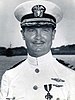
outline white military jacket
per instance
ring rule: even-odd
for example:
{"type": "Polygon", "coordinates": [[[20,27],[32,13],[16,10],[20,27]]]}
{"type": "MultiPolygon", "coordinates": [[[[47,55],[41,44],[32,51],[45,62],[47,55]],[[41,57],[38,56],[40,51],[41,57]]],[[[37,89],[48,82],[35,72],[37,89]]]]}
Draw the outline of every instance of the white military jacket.
{"type": "Polygon", "coordinates": [[[36,58],[29,55],[27,59],[16,67],[12,69],[6,71],[3,76],[2,78],[1,89],[1,100],[74,100],[75,98],[75,72],[72,70],[64,66],[58,62],[57,63],[56,59],[52,56],[51,51],[49,52],[43,56],[36,58]]]}

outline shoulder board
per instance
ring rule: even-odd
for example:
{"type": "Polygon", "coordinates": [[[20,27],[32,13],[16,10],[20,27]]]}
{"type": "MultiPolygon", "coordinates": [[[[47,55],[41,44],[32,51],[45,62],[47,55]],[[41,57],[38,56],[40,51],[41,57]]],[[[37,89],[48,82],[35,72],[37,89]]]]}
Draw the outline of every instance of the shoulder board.
{"type": "Polygon", "coordinates": [[[17,63],[12,67],[8,69],[8,70],[12,69],[16,67],[20,64],[26,60],[27,59],[23,59],[23,60],[17,63]]]}
{"type": "Polygon", "coordinates": [[[75,67],[72,65],[71,65],[68,63],[60,59],[58,59],[56,58],[57,61],[67,67],[73,70],[75,70],[75,67]]]}

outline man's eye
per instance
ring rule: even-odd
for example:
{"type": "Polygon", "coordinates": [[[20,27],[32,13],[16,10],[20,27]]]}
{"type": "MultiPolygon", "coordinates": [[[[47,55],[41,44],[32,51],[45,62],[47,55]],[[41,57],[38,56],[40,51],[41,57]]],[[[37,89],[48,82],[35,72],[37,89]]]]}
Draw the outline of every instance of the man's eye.
{"type": "Polygon", "coordinates": [[[28,29],[28,32],[33,32],[35,30],[33,29],[28,29]]]}
{"type": "Polygon", "coordinates": [[[49,32],[49,29],[43,29],[43,31],[48,32],[49,32]]]}

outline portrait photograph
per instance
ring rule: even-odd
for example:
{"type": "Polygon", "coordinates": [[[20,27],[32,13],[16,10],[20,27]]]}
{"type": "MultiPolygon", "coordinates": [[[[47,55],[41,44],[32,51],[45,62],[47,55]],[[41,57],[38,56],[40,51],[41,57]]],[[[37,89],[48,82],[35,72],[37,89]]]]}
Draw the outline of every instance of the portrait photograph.
{"type": "Polygon", "coordinates": [[[75,96],[75,0],[23,0],[0,0],[0,100],[74,100],[75,96]]]}

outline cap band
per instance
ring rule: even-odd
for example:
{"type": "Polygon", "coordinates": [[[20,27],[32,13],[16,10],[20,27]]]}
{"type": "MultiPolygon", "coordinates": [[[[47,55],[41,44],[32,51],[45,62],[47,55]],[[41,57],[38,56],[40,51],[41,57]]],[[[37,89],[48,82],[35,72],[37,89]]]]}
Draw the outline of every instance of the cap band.
{"type": "Polygon", "coordinates": [[[21,27],[34,27],[32,26],[36,27],[47,26],[54,26],[52,27],[56,28],[56,24],[54,24],[50,22],[46,21],[47,22],[29,22],[21,24],[21,27]]]}
{"type": "Polygon", "coordinates": [[[23,26],[27,27],[32,26],[36,27],[37,26],[38,27],[43,26],[47,26],[45,25],[50,26],[52,26],[50,25],[54,26],[55,29],[56,25],[56,22],[53,21],[55,20],[48,18],[33,18],[29,19],[25,19],[21,22],[20,26],[21,24],[21,27],[25,27],[23,26]]]}

